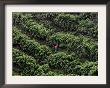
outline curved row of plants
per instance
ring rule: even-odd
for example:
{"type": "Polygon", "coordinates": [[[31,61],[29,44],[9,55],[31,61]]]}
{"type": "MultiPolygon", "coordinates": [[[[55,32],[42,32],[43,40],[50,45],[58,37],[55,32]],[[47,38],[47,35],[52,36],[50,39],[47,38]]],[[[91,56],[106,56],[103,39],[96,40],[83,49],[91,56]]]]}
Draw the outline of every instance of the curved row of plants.
{"type": "Polygon", "coordinates": [[[59,33],[53,34],[54,35],[50,36],[49,43],[50,45],[54,43],[55,42],[59,43],[59,48],[64,49],[65,49],[69,52],[75,52],[76,55],[80,58],[84,58],[89,60],[89,59],[93,60],[97,60],[98,56],[98,47],[97,43],[95,43],[92,39],[83,37],[84,36],[78,37],[80,36],[75,36],[69,33],[57,32],[59,33]]]}
{"type": "Polygon", "coordinates": [[[27,76],[31,75],[44,76],[62,76],[67,75],[72,76],[91,75],[89,76],[95,75],[93,76],[98,75],[98,52],[97,37],[98,35],[96,13],[90,14],[92,13],[74,13],[76,14],[70,13],[13,13],[13,74],[16,75],[23,75],[27,76]],[[58,48],[55,52],[54,44],[58,44],[58,48]]]}
{"type": "Polygon", "coordinates": [[[98,38],[98,29],[97,31],[98,27],[96,24],[98,23],[96,19],[97,17],[96,13],[82,13],[78,14],[80,13],[73,14],[69,13],[71,14],[63,13],[58,13],[60,14],[56,13],[58,14],[52,13],[37,13],[39,14],[35,14],[33,15],[32,13],[32,15],[33,17],[31,18],[42,21],[44,22],[44,20],[47,24],[49,28],[52,28],[53,25],[55,27],[56,25],[57,31],[71,31],[73,32],[77,35],[82,34],[80,35],[85,35],[89,37],[91,37],[95,39],[96,38],[98,38]]]}
{"type": "Polygon", "coordinates": [[[33,56],[34,58],[38,60],[38,62],[43,62],[41,63],[45,62],[45,61],[48,57],[48,56],[51,52],[51,50],[45,45],[41,45],[37,42],[34,40],[29,39],[29,37],[28,37],[24,34],[21,33],[17,28],[13,28],[13,46],[16,47],[20,48],[21,50],[25,52],[29,55],[33,56]]]}
{"type": "Polygon", "coordinates": [[[34,57],[28,55],[18,49],[14,48],[12,49],[13,53],[13,64],[14,68],[13,69],[15,73],[18,73],[18,75],[27,76],[36,76],[34,75],[41,76],[39,75],[46,76],[46,75],[49,76],[59,75],[63,75],[65,74],[61,74],[54,72],[56,71],[51,71],[48,64],[39,65],[36,61],[36,59],[34,59],[34,57]]]}
{"type": "Polygon", "coordinates": [[[22,30],[23,31],[30,36],[31,36],[37,39],[42,40],[46,40],[47,37],[53,33],[53,30],[45,27],[44,25],[38,22],[33,20],[32,18],[31,20],[32,16],[31,14],[25,14],[27,15],[23,14],[17,14],[19,15],[15,15],[14,19],[15,19],[13,23],[13,25],[17,26],[16,25],[21,29],[19,30],[22,30]]]}
{"type": "Polygon", "coordinates": [[[72,30],[78,33],[82,33],[83,35],[87,35],[95,38],[97,37],[98,31],[96,29],[98,28],[97,25],[95,25],[97,22],[97,20],[95,20],[97,16],[96,13],[79,13],[81,14],[76,13],[75,15],[71,13],[72,14],[62,13],[57,14],[59,13],[56,14],[54,13],[40,13],[32,15],[34,17],[32,18],[43,20],[50,20],[54,22],[54,23],[58,25],[64,29],[64,31],[72,31],[72,30]],[[88,31],[89,29],[89,33],[88,31]]]}
{"type": "Polygon", "coordinates": [[[53,29],[53,31],[60,31],[59,28],[60,27],[58,27],[52,22],[54,18],[59,14],[57,13],[36,13],[38,14],[35,13],[33,14],[32,15],[32,19],[35,20],[41,24],[43,24],[46,28],[53,29]]]}
{"type": "Polygon", "coordinates": [[[98,69],[98,63],[96,62],[84,61],[84,62],[77,58],[70,55],[66,55],[65,53],[61,52],[60,53],[52,54],[50,56],[48,60],[49,66],[53,68],[54,69],[58,69],[62,70],[67,74],[72,73],[70,74],[84,75],[98,75],[97,67],[98,69]]]}
{"type": "Polygon", "coordinates": [[[73,31],[80,34],[89,36],[93,38],[97,38],[98,36],[97,37],[98,33],[98,29],[97,31],[98,26],[92,21],[89,19],[84,19],[86,20],[82,19],[83,18],[79,16],[81,15],[77,15],[63,14],[59,14],[53,21],[55,24],[63,28],[65,32],[66,31],[73,31]]]}
{"type": "MultiPolygon", "coordinates": [[[[76,39],[74,41],[76,41],[76,42],[79,41],[79,42],[76,44],[74,42],[72,42],[73,40],[71,41],[67,41],[66,44],[65,44],[62,42],[63,44],[61,44],[61,41],[56,40],[54,37],[57,37],[56,35],[55,36],[52,36],[53,39],[51,39],[55,41],[55,40],[57,41],[60,42],[60,46],[62,48],[68,47],[68,49],[66,50],[71,51],[72,50],[72,51],[76,51],[79,48],[80,49],[85,47],[86,48],[86,50],[84,48],[83,51],[76,52],[76,54],[79,54],[79,57],[81,57],[81,58],[83,57],[83,58],[88,58],[89,60],[91,58],[97,59],[97,53],[96,53],[96,55],[94,53],[97,52],[97,48],[96,47],[97,47],[95,44],[92,45],[92,43],[89,42],[86,42],[87,39],[83,39],[83,42],[85,42],[83,45],[80,46],[78,46],[78,48],[76,47],[76,45],[78,45],[78,43],[80,42],[81,43],[82,40],[81,38],[78,38],[78,40],[76,39]],[[91,46],[91,45],[96,48],[95,50],[93,50],[94,48],[89,47],[89,46],[91,46]],[[87,47],[85,47],[85,44],[88,46],[88,48],[87,47]],[[90,52],[90,50],[93,50],[93,52],[90,52]],[[74,43],[74,46],[73,46],[73,43],[74,43]],[[67,43],[69,44],[67,45],[67,43]],[[75,46],[76,48],[74,48],[75,46]],[[89,48],[91,48],[91,49],[89,49],[89,48]],[[84,52],[86,52],[85,54],[84,52]],[[82,55],[84,53],[84,55],[82,55]],[[80,40],[80,41],[79,40],[80,40]],[[88,44],[88,45],[87,44],[88,44]],[[94,45],[95,45],[95,46],[94,45]],[[69,47],[68,46],[69,46],[69,47]],[[80,54],[79,53],[80,53],[80,54]],[[95,56],[95,57],[94,57],[95,56]]],[[[24,24],[21,24],[21,25],[25,25],[21,30],[27,33],[26,34],[29,34],[31,37],[33,37],[34,39],[36,39],[36,36],[38,38],[38,37],[43,39],[44,37],[41,37],[42,35],[45,35],[46,40],[48,40],[49,35],[52,34],[52,31],[47,32],[43,30],[45,29],[45,27],[44,26],[41,26],[42,28],[39,28],[40,31],[39,32],[37,31],[38,29],[35,28],[38,28],[38,25],[36,25],[36,22],[34,22],[34,20],[30,19],[30,21],[29,20],[27,21],[28,18],[30,17],[31,18],[31,15],[28,14],[28,16],[27,15],[22,15],[20,14],[21,18],[26,21],[27,23],[24,22],[24,24]],[[34,27],[34,25],[36,26],[34,27]],[[45,33],[47,33],[46,35],[45,33]],[[42,33],[45,32],[45,33],[42,33]],[[31,21],[33,21],[31,22],[31,21]],[[32,25],[31,24],[32,24],[32,25]],[[27,26],[26,25],[27,25],[27,26]],[[30,26],[29,25],[30,25],[30,26]],[[29,27],[28,26],[29,26],[29,27]],[[43,32],[42,31],[43,31],[43,32]],[[50,33],[51,32],[51,33],[50,33]],[[48,36],[48,37],[47,37],[48,36]]],[[[62,34],[59,34],[59,35],[63,36],[63,35],[66,35],[64,34],[62,35],[62,34]]],[[[43,25],[43,24],[40,24],[40,25],[43,25]]],[[[46,30],[49,30],[46,28],[46,30]]],[[[61,39],[62,37],[58,39],[61,39]]],[[[90,39],[89,41],[91,41],[90,39]]],[[[69,36],[69,37],[72,38],[69,36]]],[[[65,41],[66,39],[64,40],[65,41]]],[[[78,37],[80,37],[78,36],[78,37]]],[[[51,43],[51,44],[53,44],[51,43]]],[[[68,14],[67,14],[68,15],[68,14]]],[[[21,20],[20,20],[21,21],[21,20]]],[[[53,42],[53,41],[52,41],[53,42]]]]}
{"type": "Polygon", "coordinates": [[[59,14],[57,13],[52,12],[46,13],[48,12],[42,12],[44,13],[39,13],[35,14],[37,13],[32,13],[32,17],[35,19],[46,20],[52,20],[59,14]]]}
{"type": "Polygon", "coordinates": [[[58,69],[63,70],[65,74],[70,74],[71,72],[71,76],[73,73],[73,75],[77,74],[78,75],[97,75],[98,71],[97,73],[97,62],[89,62],[87,61],[83,63],[78,59],[71,57],[71,55],[67,55],[64,53],[62,53],[62,52],[50,55],[49,59],[48,60],[48,64],[40,65],[37,63],[36,64],[36,60],[31,56],[29,56],[21,51],[17,49],[13,48],[13,62],[14,68],[18,69],[14,71],[20,74],[18,75],[26,75],[24,76],[28,75],[26,76],[33,75],[38,75],[36,76],[43,75],[65,75],[63,74],[59,74],[52,71],[51,72],[49,67],[51,67],[53,69],[58,69]]]}
{"type": "MultiPolygon", "coordinates": [[[[21,50],[25,52],[34,57],[33,60],[34,58],[36,59],[41,62],[42,62],[46,61],[46,65],[48,61],[48,63],[50,68],[60,69],[64,71],[66,73],[64,74],[69,74],[69,73],[73,74],[82,75],[90,75],[94,73],[92,73],[90,74],[89,72],[85,73],[83,73],[83,70],[85,70],[85,68],[81,68],[79,69],[83,69],[81,73],[75,71],[78,69],[76,69],[77,65],[79,66],[83,63],[76,57],[74,57],[70,55],[66,55],[65,53],[60,52],[56,54],[51,54],[50,56],[50,52],[46,57],[44,55],[44,53],[47,53],[47,52],[46,48],[42,48],[40,49],[39,45],[40,46],[42,46],[36,43],[33,42],[35,42],[34,39],[32,43],[31,41],[33,40],[28,41],[29,39],[26,35],[21,33],[20,31],[15,28],[14,30],[13,28],[13,40],[14,38],[13,42],[14,40],[13,44],[16,45],[16,44],[20,44],[19,46],[21,50]],[[42,54],[41,54],[42,52],[42,51],[40,51],[41,49],[45,52],[42,54]],[[34,54],[30,54],[29,52],[33,53],[34,50],[34,54]],[[46,59],[44,60],[40,60],[43,58],[44,58],[46,59]],[[32,46],[33,44],[33,48],[32,46]],[[38,53],[40,52],[41,52],[41,53],[38,53]],[[21,45],[22,44],[24,45],[21,45]],[[38,48],[39,46],[39,49],[38,48]]],[[[93,67],[97,67],[97,65],[95,66],[91,66],[91,68],[93,67]]],[[[21,55],[17,54],[15,54],[19,56],[21,55]]],[[[90,68],[89,71],[91,72],[90,68]]],[[[29,74],[26,73],[28,76],[29,74]]],[[[13,58],[15,58],[14,55],[13,58]]],[[[51,72],[50,72],[51,74],[53,73],[51,72]]],[[[23,58],[22,56],[21,58],[23,58]]],[[[25,72],[25,70],[23,71],[25,72]]],[[[13,51],[14,53],[14,50],[13,51]]]]}

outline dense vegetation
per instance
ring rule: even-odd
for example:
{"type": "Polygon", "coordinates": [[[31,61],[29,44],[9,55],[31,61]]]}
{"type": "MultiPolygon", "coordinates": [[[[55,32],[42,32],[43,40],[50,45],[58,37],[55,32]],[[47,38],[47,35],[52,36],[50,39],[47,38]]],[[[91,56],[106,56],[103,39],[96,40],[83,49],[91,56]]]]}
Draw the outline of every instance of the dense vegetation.
{"type": "Polygon", "coordinates": [[[12,48],[13,54],[13,75],[30,76],[79,76],[83,75],[88,76],[97,76],[98,74],[98,14],[96,13],[86,13],[88,12],[82,13],[51,13],[53,12],[45,13],[29,13],[15,12],[12,14],[13,22],[13,27],[12,31],[13,39],[13,50],[12,48]]]}

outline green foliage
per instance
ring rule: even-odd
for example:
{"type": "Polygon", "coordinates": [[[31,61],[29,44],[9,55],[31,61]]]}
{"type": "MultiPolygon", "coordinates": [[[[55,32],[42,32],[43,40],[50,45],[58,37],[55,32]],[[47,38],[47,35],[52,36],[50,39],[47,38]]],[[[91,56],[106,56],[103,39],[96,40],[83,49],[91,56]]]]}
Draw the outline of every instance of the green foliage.
{"type": "Polygon", "coordinates": [[[36,61],[33,57],[29,56],[21,51],[17,50],[19,49],[14,49],[13,47],[13,65],[14,67],[20,69],[16,72],[19,73],[21,75],[29,76],[30,75],[43,75],[43,74],[48,72],[49,68],[48,64],[45,64],[40,66],[40,65],[36,63],[36,61]]]}
{"type": "Polygon", "coordinates": [[[81,13],[79,14],[80,18],[84,20],[89,19],[95,23],[96,25],[98,22],[98,18],[97,20],[98,16],[98,13],[96,12],[91,12],[93,13],[88,12],[86,13],[81,13]]]}
{"type": "Polygon", "coordinates": [[[60,14],[54,19],[54,23],[58,25],[63,28],[64,28],[64,31],[73,31],[78,27],[75,25],[78,25],[78,20],[79,16],[74,15],[76,16],[68,14],[60,14]]]}
{"type": "Polygon", "coordinates": [[[98,63],[96,62],[91,62],[87,61],[82,64],[78,65],[75,67],[77,74],[82,75],[90,75],[88,76],[98,75],[98,63]]]}
{"type": "Polygon", "coordinates": [[[98,31],[97,28],[98,30],[98,25],[94,24],[94,22],[89,19],[85,19],[87,20],[80,20],[78,25],[78,29],[77,32],[82,34],[83,35],[91,36],[91,37],[95,38],[99,37],[96,35],[98,35],[98,31]]]}
{"type": "Polygon", "coordinates": [[[97,76],[98,74],[98,23],[98,13],[91,12],[85,13],[61,13],[47,12],[43,13],[39,12],[28,12],[30,13],[24,12],[14,12],[12,13],[13,23],[13,27],[12,31],[13,41],[12,39],[13,45],[13,50],[12,48],[13,54],[13,75],[28,76],[78,76],[97,76]],[[53,50],[55,48],[55,44],[58,44],[57,51],[53,50]]]}
{"type": "Polygon", "coordinates": [[[47,13],[36,13],[38,14],[34,13],[32,15],[34,19],[46,20],[47,19],[52,20],[54,20],[52,19],[56,17],[58,13],[54,13],[51,12],[47,13]]]}
{"type": "Polygon", "coordinates": [[[98,67],[97,62],[88,62],[90,61],[80,62],[82,61],[78,59],[73,57],[70,55],[66,55],[65,53],[61,52],[59,53],[58,53],[50,55],[48,63],[49,63],[50,68],[63,70],[65,73],[69,74],[69,73],[73,74],[82,75],[97,75],[98,74],[97,67],[97,65],[98,67]]]}
{"type": "Polygon", "coordinates": [[[98,52],[98,48],[97,45],[92,39],[83,37],[84,36],[78,37],[80,36],[75,36],[69,33],[63,33],[60,32],[55,34],[51,36],[50,37],[50,44],[54,44],[52,43],[57,42],[60,44],[59,47],[65,49],[69,52],[73,52],[80,58],[90,59],[93,60],[97,60],[98,56],[97,57],[98,52]]]}
{"type": "Polygon", "coordinates": [[[97,31],[98,27],[95,22],[94,24],[94,20],[93,22],[90,18],[87,18],[85,14],[84,19],[83,16],[79,15],[75,15],[65,14],[60,14],[54,19],[54,23],[64,29],[62,30],[65,31],[69,31],[76,32],[78,34],[85,35],[89,36],[93,38],[97,38],[98,36],[97,37],[98,31],[98,29],[97,31]]]}
{"type": "Polygon", "coordinates": [[[24,14],[26,15],[22,14],[18,14],[20,15],[14,15],[16,18],[16,20],[14,20],[18,22],[15,22],[15,25],[19,25],[17,26],[20,27],[21,30],[25,32],[23,33],[25,33],[32,37],[36,39],[39,39],[46,40],[47,37],[51,34],[52,34],[52,29],[47,29],[44,25],[37,22],[31,19],[32,17],[32,15],[30,14],[24,14]]]}
{"type": "Polygon", "coordinates": [[[80,60],[76,58],[71,56],[72,55],[68,55],[62,52],[61,52],[54,54],[50,55],[49,59],[48,60],[49,66],[54,69],[60,69],[67,73],[74,73],[74,67],[82,62],[78,61],[80,60]]]}
{"type": "Polygon", "coordinates": [[[28,54],[32,56],[36,59],[39,61],[37,62],[42,62],[42,63],[46,60],[48,56],[51,52],[47,46],[45,45],[41,45],[37,42],[34,40],[27,39],[29,38],[24,34],[23,34],[18,30],[15,28],[13,30],[13,46],[15,46],[19,48],[28,54]]]}

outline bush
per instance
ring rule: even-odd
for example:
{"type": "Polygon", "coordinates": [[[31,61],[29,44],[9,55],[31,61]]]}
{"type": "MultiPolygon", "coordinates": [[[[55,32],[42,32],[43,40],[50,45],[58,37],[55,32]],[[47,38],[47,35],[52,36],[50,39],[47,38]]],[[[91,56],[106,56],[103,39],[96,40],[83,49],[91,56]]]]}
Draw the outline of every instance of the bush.
{"type": "Polygon", "coordinates": [[[44,61],[48,58],[48,54],[49,56],[51,52],[49,48],[45,45],[41,45],[37,42],[34,40],[27,39],[29,38],[24,34],[23,34],[18,30],[15,28],[13,30],[13,46],[20,48],[22,50],[28,54],[32,56],[36,59],[39,61],[37,62],[43,62],[41,63],[46,62],[44,61]]]}
{"type": "Polygon", "coordinates": [[[80,13],[79,15],[82,20],[90,19],[90,20],[94,22],[94,24],[97,24],[98,22],[98,18],[97,20],[98,16],[98,13],[94,12],[90,13],[91,12],[87,12],[85,13],[80,13]]]}
{"type": "MultiPolygon", "coordinates": [[[[54,23],[63,29],[63,31],[72,31],[76,33],[76,34],[80,34],[89,36],[93,38],[97,38],[98,36],[97,37],[98,31],[98,24],[97,26],[95,21],[95,24],[93,20],[92,22],[92,20],[88,18],[87,20],[86,17],[82,18],[84,17],[80,15],[82,14],[78,15],[64,14],[59,14],[53,21],[54,23]]],[[[86,16],[88,15],[90,14],[86,14],[86,16]]]]}
{"type": "Polygon", "coordinates": [[[64,13],[56,13],[50,12],[38,13],[28,12],[30,13],[22,12],[24,13],[18,12],[14,12],[12,13],[13,23],[13,30],[12,28],[13,35],[12,33],[13,38],[12,43],[13,41],[13,75],[30,76],[36,76],[34,75],[41,76],[89,76],[97,76],[98,74],[98,42],[97,44],[98,36],[98,13],[64,13]]]}
{"type": "Polygon", "coordinates": [[[17,49],[13,48],[12,52],[13,50],[13,66],[15,69],[19,69],[20,70],[16,73],[20,73],[19,74],[27,76],[32,75],[32,76],[37,75],[43,75],[48,73],[49,68],[48,64],[41,65],[37,64],[35,59],[31,56],[29,56],[21,51],[17,49]]]}
{"type": "Polygon", "coordinates": [[[55,34],[51,36],[50,37],[50,41],[49,39],[50,43],[48,44],[53,44],[54,42],[58,42],[59,44],[59,48],[64,49],[64,48],[69,52],[73,52],[80,58],[88,59],[93,60],[97,60],[98,56],[98,47],[96,43],[92,39],[81,36],[82,37],[72,35],[72,34],[60,32],[55,34]]]}
{"type": "Polygon", "coordinates": [[[78,23],[78,19],[79,17],[77,15],[73,16],[75,15],[65,14],[60,14],[53,20],[55,24],[63,28],[65,32],[66,31],[74,31],[77,27],[78,23]]]}
{"type": "Polygon", "coordinates": [[[83,75],[96,76],[98,75],[98,63],[97,62],[93,62],[85,61],[83,64],[79,65],[78,64],[75,68],[78,75],[83,75]]]}
{"type": "Polygon", "coordinates": [[[98,36],[97,37],[98,33],[98,25],[94,24],[93,21],[89,20],[91,19],[85,19],[87,20],[83,20],[79,21],[77,33],[79,33],[83,35],[91,36],[92,38],[96,38],[97,40],[98,36]]]}
{"type": "Polygon", "coordinates": [[[62,70],[66,73],[74,73],[74,67],[79,64],[80,64],[80,63],[79,59],[75,58],[70,55],[68,55],[62,52],[61,52],[54,54],[50,55],[48,61],[50,68],[54,69],[58,69],[62,70]]]}
{"type": "Polygon", "coordinates": [[[20,27],[21,30],[24,31],[25,34],[27,34],[32,37],[36,39],[39,39],[46,40],[47,37],[52,34],[52,29],[50,29],[46,28],[43,24],[39,24],[39,23],[31,19],[32,17],[32,15],[30,14],[25,15],[22,14],[18,15],[14,15],[15,17],[14,18],[16,22],[13,22],[16,24],[14,25],[20,27]]]}
{"type": "Polygon", "coordinates": [[[50,55],[48,62],[50,67],[50,68],[63,70],[65,73],[66,74],[71,75],[69,74],[73,75],[71,74],[76,75],[98,75],[98,71],[97,70],[98,65],[97,62],[83,61],[80,60],[71,56],[72,55],[66,55],[65,53],[61,52],[59,53],[58,53],[50,55]]]}
{"type": "Polygon", "coordinates": [[[33,13],[32,15],[34,19],[47,20],[51,20],[57,16],[57,13],[50,12],[48,13],[44,12],[46,13],[33,13]]]}
{"type": "Polygon", "coordinates": [[[36,60],[32,57],[25,54],[17,49],[14,49],[13,47],[13,66],[20,69],[19,72],[20,73],[24,74],[27,75],[25,74],[30,75],[34,75],[34,70],[35,72],[34,68],[35,70],[37,66],[36,64],[36,60]]]}

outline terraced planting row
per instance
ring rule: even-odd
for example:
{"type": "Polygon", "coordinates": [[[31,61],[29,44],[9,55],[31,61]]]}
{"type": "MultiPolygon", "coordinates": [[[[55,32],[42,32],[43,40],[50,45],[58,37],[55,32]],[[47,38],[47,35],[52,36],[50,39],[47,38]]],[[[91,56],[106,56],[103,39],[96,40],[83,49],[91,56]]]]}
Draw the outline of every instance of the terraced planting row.
{"type": "Polygon", "coordinates": [[[40,76],[41,75],[45,76],[48,75],[65,75],[63,74],[54,72],[56,71],[51,71],[51,69],[50,69],[48,64],[45,64],[41,65],[37,63],[35,58],[26,54],[18,49],[14,48],[13,49],[13,64],[14,68],[13,69],[15,72],[13,74],[17,73],[19,75],[25,76],[29,76],[34,75],[32,76],[36,75],[40,76]]]}
{"type": "Polygon", "coordinates": [[[13,46],[16,47],[17,47],[28,54],[32,56],[40,62],[42,61],[42,62],[47,59],[47,57],[51,52],[48,47],[49,46],[41,45],[37,42],[35,40],[31,40],[31,39],[27,37],[29,36],[25,36],[27,35],[21,33],[20,31],[15,28],[13,30],[13,46]]]}
{"type": "MultiPolygon", "coordinates": [[[[98,25],[95,25],[99,23],[96,21],[97,17],[96,12],[95,14],[93,13],[89,14],[91,13],[88,14],[88,13],[83,14],[85,13],[81,13],[78,15],[69,14],[61,13],[53,15],[52,14],[52,19],[49,19],[50,15],[49,17],[44,15],[45,14],[39,13],[35,15],[34,14],[34,19],[38,19],[36,20],[40,19],[41,21],[43,20],[47,20],[47,25],[48,23],[48,21],[52,21],[53,22],[49,25],[53,25],[59,27],[59,31],[66,31],[75,32],[75,34],[80,35],[85,35],[92,38],[97,39],[98,35],[98,31],[97,28],[98,30],[98,25]]],[[[49,14],[47,13],[46,13],[47,15],[49,14]]]]}
{"type": "Polygon", "coordinates": [[[87,18],[82,18],[82,21],[80,16],[87,14],[88,13],[83,14],[78,13],[73,14],[69,13],[13,13],[13,64],[13,75],[27,75],[34,76],[32,75],[41,76],[39,75],[48,76],[56,76],[54,75],[61,76],[65,75],[64,76],[68,75],[71,76],[92,75],[98,75],[98,54],[97,33],[97,18],[94,19],[96,20],[90,19],[94,17],[94,13],[90,18],[90,13],[87,18]],[[80,29],[84,27],[84,30],[80,29]]]}
{"type": "Polygon", "coordinates": [[[85,58],[93,60],[96,59],[97,60],[98,59],[97,54],[98,50],[97,49],[97,44],[91,39],[86,38],[82,36],[82,37],[75,36],[71,34],[67,33],[60,32],[58,33],[57,33],[51,36],[49,42],[50,40],[50,44],[52,44],[54,42],[58,42],[59,43],[59,47],[64,49],[71,53],[72,52],[73,52],[80,58],[84,58],[87,59],[85,58]]]}

